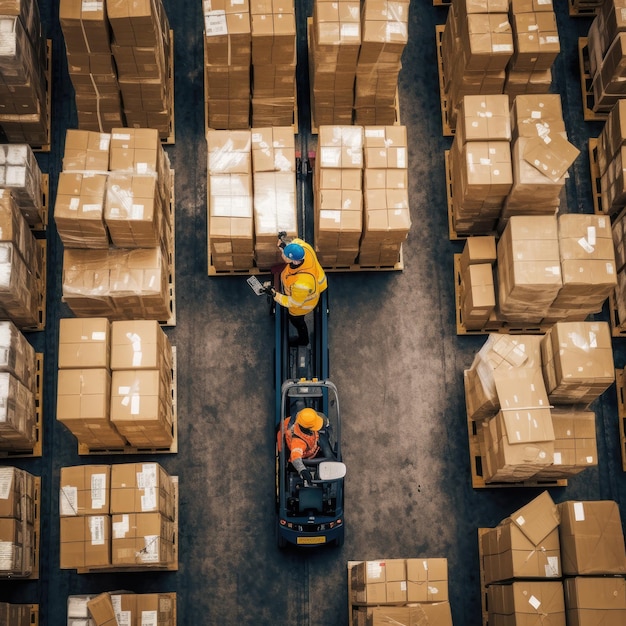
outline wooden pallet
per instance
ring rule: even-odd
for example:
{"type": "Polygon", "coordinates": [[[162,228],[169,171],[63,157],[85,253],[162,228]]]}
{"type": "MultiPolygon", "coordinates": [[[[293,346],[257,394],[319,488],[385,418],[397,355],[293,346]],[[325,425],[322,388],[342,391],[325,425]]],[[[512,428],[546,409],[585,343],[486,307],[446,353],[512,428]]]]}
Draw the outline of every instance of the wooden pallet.
{"type": "Polygon", "coordinates": [[[37,458],[42,457],[43,451],[43,353],[36,353],[36,378],[35,401],[35,434],[33,446],[28,448],[8,449],[0,449],[0,459],[4,460],[18,458],[37,458]]]}
{"type": "Polygon", "coordinates": [[[403,247],[402,243],[398,260],[394,265],[377,265],[357,264],[329,266],[324,265],[323,268],[326,273],[343,272],[384,271],[404,271],[403,247]]]}
{"type": "Polygon", "coordinates": [[[158,322],[163,326],[170,327],[176,326],[176,309],[175,286],[175,192],[175,170],[171,169],[170,172],[171,182],[169,210],[170,226],[170,237],[167,248],[168,258],[168,275],[169,305],[170,315],[167,320],[158,322]]]}
{"type": "Polygon", "coordinates": [[[588,38],[584,37],[579,37],[578,44],[579,65],[581,80],[581,86],[583,109],[583,115],[584,121],[605,121],[608,117],[608,113],[597,113],[593,111],[594,101],[592,86],[592,77],[590,71],[590,67],[588,43],[588,38]]]}
{"type": "Polygon", "coordinates": [[[46,39],[46,66],[44,70],[46,89],[45,99],[46,101],[46,130],[48,141],[44,144],[30,144],[33,151],[36,152],[50,152],[51,148],[51,109],[52,70],[52,39],[46,39]]]}
{"type": "Polygon", "coordinates": [[[351,602],[352,593],[351,576],[351,572],[352,568],[363,561],[347,561],[347,584],[348,592],[347,596],[348,606],[348,619],[347,624],[353,624],[353,618],[352,614],[353,606],[351,602]]]}
{"type": "Polygon", "coordinates": [[[47,244],[46,239],[36,239],[36,251],[40,257],[40,261],[41,273],[37,273],[35,277],[37,288],[37,295],[38,299],[37,308],[37,320],[35,324],[26,324],[22,325],[18,320],[13,320],[18,328],[23,332],[36,332],[44,330],[46,318],[46,304],[47,282],[47,244]]]}
{"type": "Polygon", "coordinates": [[[452,3],[452,0],[433,0],[433,6],[437,6],[450,7],[452,3]]]}
{"type": "Polygon", "coordinates": [[[143,573],[165,571],[173,572],[179,570],[179,485],[178,476],[171,476],[174,489],[174,545],[173,549],[174,553],[174,558],[173,562],[163,565],[153,565],[149,564],[141,565],[117,566],[98,566],[81,568],[77,568],[76,573],[81,574],[110,573],[122,573],[141,572],[143,573]]]}
{"type": "Polygon", "coordinates": [[[34,604],[30,605],[30,623],[29,621],[30,626],[39,626],[39,605],[37,604],[34,604]]]}
{"type": "Polygon", "coordinates": [[[615,378],[617,398],[618,420],[619,425],[620,443],[622,464],[622,468],[626,473],[626,401],[623,381],[624,369],[615,369],[615,378]]]}
{"type": "Polygon", "coordinates": [[[482,536],[490,530],[489,528],[479,528],[477,530],[479,562],[479,572],[481,600],[482,622],[482,626],[488,626],[488,605],[487,586],[485,582],[484,556],[482,546],[482,536]]]}
{"type": "Polygon", "coordinates": [[[527,480],[515,482],[509,482],[497,481],[487,483],[484,478],[482,458],[480,450],[477,428],[477,423],[468,417],[467,420],[470,457],[472,486],[474,489],[495,488],[513,488],[522,487],[541,488],[566,487],[569,482],[565,479],[536,479],[532,478],[527,480]]]}
{"type": "Polygon", "coordinates": [[[444,76],[442,44],[445,25],[436,25],[436,38],[437,60],[439,83],[440,101],[442,121],[443,136],[454,136],[455,130],[451,122],[451,116],[450,103],[444,88],[445,83],[444,76]]]}
{"type": "MultiPolygon", "coordinates": [[[[40,558],[40,543],[41,521],[41,477],[33,476],[34,495],[33,502],[33,541],[31,547],[33,568],[31,574],[27,575],[13,574],[0,574],[0,580],[39,580],[40,558]]],[[[22,523],[25,532],[28,523],[25,518],[22,523]]]]}
{"type": "Polygon", "coordinates": [[[173,145],[175,142],[175,110],[174,103],[175,103],[174,92],[174,31],[170,29],[169,31],[170,43],[170,50],[168,71],[168,75],[167,79],[168,83],[168,89],[170,102],[169,103],[170,112],[169,129],[167,137],[161,138],[161,142],[168,145],[173,145]]]}
{"type": "Polygon", "coordinates": [[[626,325],[620,320],[617,302],[616,292],[614,289],[609,296],[609,319],[612,337],[619,338],[626,337],[626,325]]]}
{"type": "Polygon", "coordinates": [[[178,427],[177,404],[177,356],[176,347],[172,347],[172,355],[171,386],[170,391],[172,398],[172,431],[173,439],[170,447],[155,447],[133,446],[130,444],[123,446],[115,446],[103,448],[91,447],[87,444],[78,442],[78,454],[82,456],[87,455],[106,455],[135,454],[174,454],[178,452],[178,427]]]}
{"type": "Polygon", "coordinates": [[[598,160],[598,138],[590,138],[588,144],[592,190],[592,197],[594,210],[594,214],[607,214],[604,210],[602,205],[600,176],[600,172],[598,160]]]}
{"type": "Polygon", "coordinates": [[[488,321],[483,328],[476,330],[466,328],[463,320],[461,306],[461,285],[462,281],[461,272],[461,254],[454,254],[454,275],[456,319],[457,335],[481,335],[494,333],[514,335],[525,334],[535,335],[538,334],[545,334],[551,327],[551,325],[530,325],[514,324],[503,320],[497,321],[488,321]]]}
{"type": "Polygon", "coordinates": [[[569,0],[569,17],[594,17],[599,13],[599,9],[602,3],[597,0],[569,0]]]}

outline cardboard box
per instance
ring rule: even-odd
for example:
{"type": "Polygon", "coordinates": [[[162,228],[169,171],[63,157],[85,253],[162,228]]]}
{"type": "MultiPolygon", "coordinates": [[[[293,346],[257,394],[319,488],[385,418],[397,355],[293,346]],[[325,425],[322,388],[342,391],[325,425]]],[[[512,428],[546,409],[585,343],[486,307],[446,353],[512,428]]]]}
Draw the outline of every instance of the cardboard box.
{"type": "Polygon", "coordinates": [[[86,369],[62,369],[58,371],[57,398],[57,419],[65,424],[71,429],[72,422],[77,421],[104,423],[108,421],[110,404],[111,376],[107,368],[90,368],[86,369]]]}
{"type": "Polygon", "coordinates": [[[156,463],[114,464],[111,474],[111,513],[128,513],[159,512],[169,519],[174,519],[175,515],[174,504],[174,491],[170,477],[162,467],[156,463]]]}
{"type": "Polygon", "coordinates": [[[489,620],[497,623],[501,619],[513,619],[514,623],[521,624],[546,621],[557,626],[565,626],[565,606],[563,586],[560,581],[515,581],[511,584],[503,585],[490,585],[487,589],[487,600],[489,608],[489,620]]]}
{"type": "Polygon", "coordinates": [[[509,106],[509,99],[507,95],[467,95],[462,98],[456,124],[456,136],[461,138],[455,142],[460,149],[466,141],[489,141],[494,140],[511,141],[511,126],[509,106]]]}
{"type": "Polygon", "coordinates": [[[558,508],[561,519],[559,528],[563,571],[564,575],[597,574],[626,574],[626,553],[624,547],[624,538],[618,505],[612,501],[592,501],[586,502],[569,501],[558,504],[558,508]]]}
{"type": "Polygon", "coordinates": [[[0,322],[0,371],[12,374],[30,390],[35,391],[37,386],[36,355],[35,350],[18,329],[13,322],[6,320],[0,322]]]}
{"type": "Polygon", "coordinates": [[[489,585],[495,582],[508,580],[514,578],[560,578],[561,572],[558,528],[556,528],[537,544],[532,543],[513,522],[505,520],[501,525],[494,529],[490,529],[482,538],[484,561],[485,582],[489,585]]]}
{"type": "Polygon", "coordinates": [[[164,363],[171,368],[172,358],[172,349],[169,339],[157,321],[153,320],[143,320],[123,321],[112,321],[111,328],[111,370],[143,369],[158,369],[164,363]]]}
{"type": "Polygon", "coordinates": [[[612,578],[575,577],[564,579],[565,599],[568,625],[577,626],[586,626],[590,624],[604,624],[612,626],[618,626],[626,622],[626,580],[622,578],[612,578]]]}
{"type": "Polygon", "coordinates": [[[404,559],[391,559],[382,561],[367,561],[356,564],[351,571],[353,596],[350,601],[354,604],[400,604],[407,601],[406,565],[404,559]]]}
{"type": "Polygon", "coordinates": [[[450,606],[449,602],[440,602],[424,604],[413,604],[406,606],[352,606],[352,626],[425,626],[429,624],[437,624],[437,626],[452,626],[452,619],[450,606]]]}
{"type": "Polygon", "coordinates": [[[172,523],[159,513],[141,513],[137,514],[118,514],[112,516],[112,565],[132,565],[161,566],[175,563],[174,542],[174,528],[172,523]]]}
{"type": "Polygon", "coordinates": [[[251,131],[232,131],[210,130],[207,134],[208,156],[208,168],[209,174],[230,173],[251,174],[251,131]]]}
{"type": "Polygon", "coordinates": [[[448,601],[448,576],[447,559],[443,558],[429,558],[427,559],[406,559],[407,597],[407,602],[441,602],[448,601]]]}
{"type": "Polygon", "coordinates": [[[59,344],[58,367],[62,369],[71,368],[108,368],[110,353],[110,321],[106,318],[62,318],[59,323],[59,344]]]}
{"type": "Polygon", "coordinates": [[[74,569],[94,567],[103,567],[111,565],[111,518],[107,515],[92,516],[60,517],[60,569],[74,569]]]}
{"type": "Polygon", "coordinates": [[[107,515],[110,511],[110,483],[111,467],[107,465],[86,465],[80,466],[62,467],[60,477],[59,510],[61,517],[70,516],[99,515],[107,515]]]}

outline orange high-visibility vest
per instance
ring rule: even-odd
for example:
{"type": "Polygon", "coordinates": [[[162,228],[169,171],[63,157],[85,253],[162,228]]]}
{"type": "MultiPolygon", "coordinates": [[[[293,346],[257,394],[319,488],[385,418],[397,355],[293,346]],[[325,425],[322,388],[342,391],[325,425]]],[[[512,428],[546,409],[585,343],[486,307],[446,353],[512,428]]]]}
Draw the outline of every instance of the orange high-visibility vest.
{"type": "MultiPolygon", "coordinates": [[[[318,441],[319,435],[317,431],[312,432],[310,435],[303,432],[296,422],[290,428],[289,423],[292,418],[289,417],[284,420],[282,432],[284,434],[287,447],[290,451],[289,461],[292,462],[296,459],[309,458],[315,457],[319,450],[318,441]]],[[[278,449],[281,450],[282,446],[281,430],[278,433],[278,449]]]]}

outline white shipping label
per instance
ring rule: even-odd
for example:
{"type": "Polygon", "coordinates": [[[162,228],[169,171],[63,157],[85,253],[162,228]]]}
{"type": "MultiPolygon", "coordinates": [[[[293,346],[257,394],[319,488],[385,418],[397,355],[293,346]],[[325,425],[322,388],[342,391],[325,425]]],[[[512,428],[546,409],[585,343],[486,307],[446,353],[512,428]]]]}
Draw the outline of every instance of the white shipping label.
{"type": "Polygon", "coordinates": [[[591,246],[595,246],[596,242],[596,230],[594,226],[589,226],[587,229],[587,239],[588,241],[591,246]]]}
{"type": "Polygon", "coordinates": [[[13,479],[14,469],[11,467],[0,468],[0,499],[4,500],[8,499],[11,491],[13,479]]]}
{"type": "Polygon", "coordinates": [[[227,25],[225,11],[221,10],[215,10],[204,15],[205,27],[205,35],[208,37],[224,35],[228,34],[228,30],[227,25]]]}
{"type": "Polygon", "coordinates": [[[121,595],[119,594],[114,594],[116,595],[111,595],[110,598],[114,613],[116,614],[116,618],[121,611],[121,595]]]}
{"type": "Polygon", "coordinates": [[[613,264],[611,262],[607,262],[609,263],[606,263],[606,271],[607,275],[612,275],[614,272],[613,264]]]}
{"type": "Polygon", "coordinates": [[[542,603],[533,595],[531,595],[528,602],[536,611],[542,603]]]}
{"type": "Polygon", "coordinates": [[[113,534],[114,538],[124,538],[129,530],[129,516],[126,514],[122,516],[122,520],[113,524],[113,534]]]}
{"type": "Polygon", "coordinates": [[[397,167],[399,168],[403,168],[407,167],[406,160],[406,150],[403,148],[398,148],[397,153],[397,167]]]}
{"type": "Polygon", "coordinates": [[[575,521],[585,521],[585,517],[584,506],[583,502],[575,502],[573,506],[574,510],[574,515],[575,521]]]}
{"type": "Polygon", "coordinates": [[[525,523],[525,518],[521,515],[515,519],[515,521],[519,526],[523,526],[525,523]]]}
{"type": "Polygon", "coordinates": [[[555,459],[553,461],[555,465],[561,465],[562,463],[562,456],[561,452],[554,452],[553,458],[555,459]]]}
{"type": "Polygon", "coordinates": [[[382,128],[370,127],[366,127],[364,132],[365,136],[365,137],[369,137],[384,138],[385,136],[385,130],[382,128]]]}
{"type": "Polygon", "coordinates": [[[129,141],[131,137],[129,133],[114,133],[110,136],[112,140],[121,141],[129,141]]]}
{"type": "Polygon", "coordinates": [[[592,245],[584,238],[579,238],[578,243],[583,249],[586,252],[590,254],[594,252],[594,249],[592,245]]]}
{"type": "Polygon", "coordinates": [[[593,464],[594,462],[594,457],[592,456],[587,456],[585,459],[588,464],[593,464]]]}
{"type": "Polygon", "coordinates": [[[118,626],[133,626],[132,619],[132,615],[131,611],[120,611],[115,613],[117,621],[118,626]]]}
{"type": "Polygon", "coordinates": [[[104,516],[94,516],[89,519],[89,523],[91,538],[91,545],[105,545],[105,533],[104,528],[105,520],[104,516]]]}
{"type": "Polygon", "coordinates": [[[407,582],[405,581],[401,581],[401,591],[406,591],[407,589],[407,582]]]}
{"type": "Polygon", "coordinates": [[[62,516],[74,516],[78,514],[77,489],[75,486],[62,486],[60,490],[60,510],[62,516]]]}
{"type": "Polygon", "coordinates": [[[0,541],[0,570],[13,570],[14,554],[15,550],[17,546],[11,542],[5,541],[0,541]]]}
{"type": "Polygon", "coordinates": [[[440,592],[439,591],[438,587],[429,585],[428,588],[428,592],[431,596],[436,595],[440,592]]]}
{"type": "Polygon", "coordinates": [[[67,610],[69,618],[77,618],[88,617],[87,598],[83,597],[71,597],[71,595],[68,599],[68,608],[67,610]]]}
{"type": "Polygon", "coordinates": [[[560,577],[559,558],[558,556],[547,557],[548,564],[545,567],[545,571],[546,577],[560,577]]]}
{"type": "Polygon", "coordinates": [[[139,394],[134,394],[131,398],[130,411],[131,415],[138,415],[140,412],[140,398],[139,394]]]}
{"type": "Polygon", "coordinates": [[[133,367],[140,367],[142,362],[142,353],[140,352],[134,352],[132,358],[132,363],[133,367]]]}
{"type": "Polygon", "coordinates": [[[135,171],[139,174],[145,174],[150,173],[148,163],[144,162],[139,162],[135,164],[135,171]]]}
{"type": "Polygon", "coordinates": [[[76,197],[72,197],[70,200],[69,204],[69,208],[70,210],[77,211],[80,205],[80,198],[76,197]]]}
{"type": "Polygon", "coordinates": [[[367,570],[367,579],[370,580],[377,579],[381,579],[383,574],[383,569],[384,564],[379,561],[369,561],[366,566],[367,570]]]}
{"type": "Polygon", "coordinates": [[[145,547],[138,555],[143,562],[157,562],[159,559],[159,541],[160,537],[157,535],[149,535],[144,537],[145,547]]]}
{"type": "Polygon", "coordinates": [[[130,215],[130,219],[141,220],[144,216],[144,204],[132,204],[130,215]]]}
{"type": "Polygon", "coordinates": [[[157,619],[157,611],[142,611],[141,620],[141,626],[158,626],[157,619]]]}
{"type": "Polygon", "coordinates": [[[141,510],[145,512],[146,511],[152,511],[156,510],[156,498],[157,491],[155,487],[146,487],[144,493],[141,497],[141,510]]]}
{"type": "Polygon", "coordinates": [[[83,204],[83,213],[100,213],[102,210],[102,204],[83,204]]]}
{"type": "Polygon", "coordinates": [[[141,484],[138,477],[138,488],[157,487],[157,463],[147,463],[142,465],[141,478],[141,484]]]}
{"type": "Polygon", "coordinates": [[[93,474],[91,478],[91,493],[92,509],[99,509],[104,507],[106,503],[107,482],[105,474],[93,474]]]}
{"type": "Polygon", "coordinates": [[[83,0],[81,4],[81,12],[103,12],[103,0],[83,0]]]}

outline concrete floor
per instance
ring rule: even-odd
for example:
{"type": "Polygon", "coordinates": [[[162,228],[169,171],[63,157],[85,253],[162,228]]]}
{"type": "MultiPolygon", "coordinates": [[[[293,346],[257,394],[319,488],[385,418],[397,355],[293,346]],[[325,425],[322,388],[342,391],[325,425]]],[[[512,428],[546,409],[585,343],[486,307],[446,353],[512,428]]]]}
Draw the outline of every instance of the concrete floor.
{"type": "MultiPolygon", "coordinates": [[[[52,223],[48,232],[48,307],[46,331],[28,336],[38,350],[45,353],[44,457],[15,463],[43,477],[41,575],[39,582],[0,582],[0,600],[41,603],[40,626],[63,626],[67,595],[123,588],[140,592],[163,590],[178,592],[178,623],[183,626],[226,625],[347,626],[346,563],[350,560],[408,557],[448,557],[452,611],[456,626],[475,626],[481,622],[476,528],[494,525],[540,492],[532,489],[472,490],[461,375],[485,337],[456,337],[452,256],[463,244],[448,240],[443,154],[452,141],[442,136],[435,49],[435,24],[444,23],[447,9],[414,0],[410,15],[410,42],[405,52],[399,88],[402,124],[407,125],[410,145],[410,192],[413,226],[404,250],[405,272],[330,274],[330,372],[339,389],[343,410],[343,451],[348,470],[346,481],[346,546],[304,553],[277,550],[274,543],[274,458],[272,366],[273,326],[265,308],[240,278],[206,276],[206,145],[204,140],[201,3],[197,0],[165,0],[175,38],[176,144],[167,147],[176,175],[176,327],[167,331],[178,353],[179,454],[155,458],[180,479],[180,571],[175,574],[80,575],[59,569],[58,468],[76,463],[121,462],[121,458],[78,458],[74,439],[54,420],[58,319],[70,314],[60,302],[61,247],[52,223]]],[[[555,65],[556,87],[561,94],[570,139],[581,151],[566,188],[569,211],[592,211],[586,143],[589,136],[597,136],[602,126],[583,122],[576,42],[587,30],[591,20],[569,18],[565,1],[556,3],[563,52],[555,65]]],[[[571,480],[567,488],[550,490],[554,499],[616,499],[626,520],[626,480],[621,468],[615,395],[613,388],[596,405],[600,467],[571,480]]],[[[38,155],[43,171],[50,172],[52,207],[66,128],[77,124],[58,21],[58,2],[41,2],[47,36],[53,39],[53,152],[38,155]]],[[[299,50],[306,50],[303,26],[312,4],[298,1],[299,50]]],[[[301,102],[300,139],[304,151],[309,144],[307,109],[301,102]]],[[[623,340],[615,340],[616,367],[626,364],[623,340]]]]}

